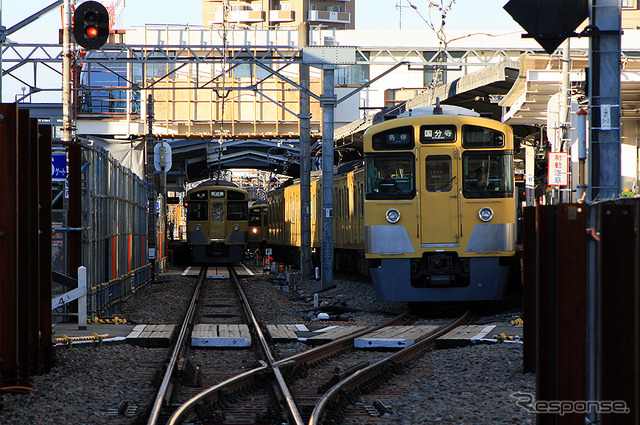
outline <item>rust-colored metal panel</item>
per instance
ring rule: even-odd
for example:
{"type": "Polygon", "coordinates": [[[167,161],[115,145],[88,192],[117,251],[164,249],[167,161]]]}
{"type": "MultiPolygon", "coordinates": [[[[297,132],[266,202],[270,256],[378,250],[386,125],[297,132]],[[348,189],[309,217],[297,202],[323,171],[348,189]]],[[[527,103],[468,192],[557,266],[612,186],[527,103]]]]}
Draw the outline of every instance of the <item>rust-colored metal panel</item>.
{"type": "Polygon", "coordinates": [[[636,370],[638,352],[637,347],[635,324],[637,320],[637,286],[634,265],[638,260],[638,253],[635,249],[636,245],[637,232],[635,228],[634,209],[633,205],[617,205],[612,202],[601,205],[601,222],[599,252],[601,268],[601,305],[600,312],[602,341],[600,345],[601,365],[601,383],[600,392],[601,400],[624,400],[633,414],[602,414],[602,424],[637,425],[635,418],[638,407],[635,403],[636,377],[640,371],[636,370]]]}
{"type": "MultiPolygon", "coordinates": [[[[556,244],[557,231],[556,227],[558,206],[537,206],[536,211],[536,227],[537,231],[536,250],[537,267],[536,282],[537,333],[536,338],[537,343],[536,364],[536,399],[540,401],[557,400],[556,393],[556,360],[555,356],[556,350],[556,244]]],[[[549,414],[537,414],[537,425],[556,425],[557,416],[549,414]]]]}
{"type": "Polygon", "coordinates": [[[17,246],[18,237],[17,228],[18,216],[17,185],[18,171],[16,167],[17,161],[18,123],[18,111],[17,104],[0,104],[0,206],[0,259],[0,277],[0,341],[0,356],[3,360],[0,364],[0,384],[14,384],[17,376],[17,246]]]}
{"type": "Polygon", "coordinates": [[[52,187],[51,167],[52,157],[52,125],[39,125],[38,130],[38,193],[39,215],[38,219],[39,239],[39,263],[38,290],[39,298],[38,302],[39,318],[39,373],[48,373],[52,366],[53,359],[51,325],[51,296],[52,268],[51,264],[52,252],[51,246],[52,242],[51,222],[52,218],[52,199],[51,195],[52,187]]]}
{"type": "MultiPolygon", "coordinates": [[[[562,204],[558,206],[556,254],[556,300],[557,304],[556,317],[556,400],[568,400],[581,401],[586,400],[585,376],[586,370],[586,334],[585,330],[586,300],[586,267],[587,253],[586,232],[588,213],[588,206],[579,204],[562,204]]],[[[558,424],[567,425],[584,425],[584,414],[563,414],[556,419],[558,424]]]]}
{"type": "Polygon", "coordinates": [[[523,352],[523,373],[534,373],[536,365],[536,273],[536,246],[535,207],[526,207],[523,212],[523,250],[524,254],[522,279],[523,281],[523,316],[524,324],[523,335],[524,339],[523,352]]]}

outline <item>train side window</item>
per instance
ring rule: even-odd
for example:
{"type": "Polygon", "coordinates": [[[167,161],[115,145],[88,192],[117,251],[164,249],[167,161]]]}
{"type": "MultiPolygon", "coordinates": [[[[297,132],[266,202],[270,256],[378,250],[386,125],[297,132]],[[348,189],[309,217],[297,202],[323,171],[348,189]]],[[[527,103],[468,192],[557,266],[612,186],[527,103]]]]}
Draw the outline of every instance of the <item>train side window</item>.
{"type": "Polygon", "coordinates": [[[488,128],[470,125],[463,125],[462,130],[462,146],[466,148],[497,148],[505,146],[505,136],[502,132],[488,128]]]}
{"type": "Polygon", "coordinates": [[[223,219],[224,202],[215,202],[211,204],[212,206],[212,215],[211,219],[214,221],[222,221],[223,219]]]}
{"type": "Polygon", "coordinates": [[[207,220],[208,216],[207,211],[207,206],[208,206],[207,202],[196,201],[192,201],[187,203],[187,220],[202,221],[207,220]]]}
{"type": "Polygon", "coordinates": [[[452,177],[452,160],[450,156],[446,155],[432,155],[427,157],[425,162],[426,174],[426,189],[430,192],[447,192],[452,190],[452,183],[455,176],[452,177]]]}

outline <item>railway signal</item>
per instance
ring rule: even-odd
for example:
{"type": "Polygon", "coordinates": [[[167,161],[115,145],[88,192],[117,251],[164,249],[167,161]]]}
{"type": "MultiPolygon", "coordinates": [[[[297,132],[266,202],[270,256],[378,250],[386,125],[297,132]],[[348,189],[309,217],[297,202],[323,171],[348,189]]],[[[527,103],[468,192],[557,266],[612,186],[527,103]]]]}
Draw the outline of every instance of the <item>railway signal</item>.
{"type": "Polygon", "coordinates": [[[86,1],[78,6],[74,14],[73,31],[76,43],[88,50],[93,50],[98,49],[106,43],[109,33],[109,15],[107,9],[101,4],[95,1],[86,1]]]}

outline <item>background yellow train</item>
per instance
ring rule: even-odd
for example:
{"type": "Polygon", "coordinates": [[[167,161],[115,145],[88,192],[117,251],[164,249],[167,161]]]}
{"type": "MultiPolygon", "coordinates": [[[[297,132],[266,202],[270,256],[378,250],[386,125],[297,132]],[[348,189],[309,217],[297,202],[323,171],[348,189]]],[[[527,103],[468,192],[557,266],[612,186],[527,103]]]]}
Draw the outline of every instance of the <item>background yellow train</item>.
{"type": "Polygon", "coordinates": [[[204,265],[213,264],[228,264],[243,261],[248,241],[248,192],[231,182],[219,180],[209,180],[188,191],[184,204],[187,209],[187,244],[192,264],[204,265]]]}
{"type": "MultiPolygon", "coordinates": [[[[368,274],[368,268],[364,253],[364,207],[363,203],[364,183],[363,161],[353,161],[337,168],[334,177],[334,265],[337,270],[346,272],[368,274]]],[[[273,248],[275,258],[289,264],[299,264],[299,248],[301,243],[300,208],[300,187],[299,180],[290,180],[277,189],[269,193],[267,201],[268,207],[268,246],[273,248]]],[[[317,266],[319,262],[319,250],[321,243],[321,222],[319,221],[322,199],[321,191],[322,185],[320,172],[312,172],[311,181],[311,244],[314,264],[317,266]]]]}

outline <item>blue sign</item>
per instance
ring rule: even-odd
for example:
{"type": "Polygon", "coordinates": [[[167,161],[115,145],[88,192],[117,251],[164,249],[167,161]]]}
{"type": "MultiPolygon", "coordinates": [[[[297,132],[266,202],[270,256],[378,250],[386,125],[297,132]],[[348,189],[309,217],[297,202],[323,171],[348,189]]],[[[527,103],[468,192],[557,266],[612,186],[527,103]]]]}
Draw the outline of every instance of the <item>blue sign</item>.
{"type": "Polygon", "coordinates": [[[52,181],[67,181],[67,156],[65,152],[52,152],[52,181]]]}

